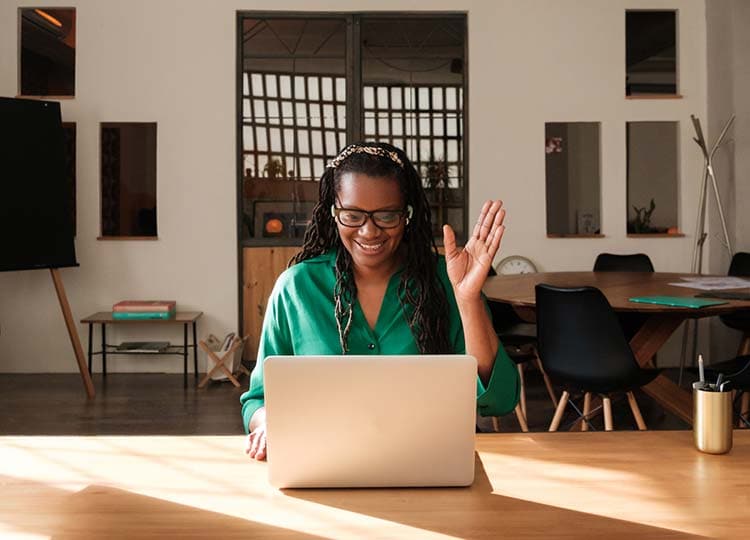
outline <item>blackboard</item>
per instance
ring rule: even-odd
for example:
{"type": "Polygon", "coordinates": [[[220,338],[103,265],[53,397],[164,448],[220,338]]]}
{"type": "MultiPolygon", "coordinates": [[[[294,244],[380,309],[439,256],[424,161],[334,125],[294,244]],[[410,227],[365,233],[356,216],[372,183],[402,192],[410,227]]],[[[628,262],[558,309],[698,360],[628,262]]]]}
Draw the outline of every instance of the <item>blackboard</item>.
{"type": "Polygon", "coordinates": [[[0,271],[6,271],[77,266],[74,244],[74,226],[65,171],[65,145],[59,103],[50,101],[0,98],[0,271]]]}

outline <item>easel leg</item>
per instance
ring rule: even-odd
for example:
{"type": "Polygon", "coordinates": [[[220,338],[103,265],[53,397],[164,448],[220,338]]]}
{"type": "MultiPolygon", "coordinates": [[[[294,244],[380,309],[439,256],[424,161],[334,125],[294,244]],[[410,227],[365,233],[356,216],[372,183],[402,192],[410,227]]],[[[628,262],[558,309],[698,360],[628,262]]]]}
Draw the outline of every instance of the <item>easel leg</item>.
{"type": "Polygon", "coordinates": [[[85,360],[77,329],[74,322],[61,277],[57,268],[50,268],[51,274],[68,332],[70,340],[74,350],[79,370],[88,398],[92,400],[95,396],[95,392],[91,378],[87,369],[85,360]]]}

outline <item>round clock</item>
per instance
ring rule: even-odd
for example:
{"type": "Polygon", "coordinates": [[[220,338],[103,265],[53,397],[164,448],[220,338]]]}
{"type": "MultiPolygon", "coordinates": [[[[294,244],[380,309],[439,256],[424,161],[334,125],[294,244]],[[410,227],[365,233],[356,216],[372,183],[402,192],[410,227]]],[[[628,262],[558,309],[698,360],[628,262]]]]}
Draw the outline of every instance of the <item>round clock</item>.
{"type": "Polygon", "coordinates": [[[503,258],[496,266],[497,273],[502,275],[517,274],[536,273],[537,269],[533,262],[528,258],[518,255],[514,255],[503,258]]]}

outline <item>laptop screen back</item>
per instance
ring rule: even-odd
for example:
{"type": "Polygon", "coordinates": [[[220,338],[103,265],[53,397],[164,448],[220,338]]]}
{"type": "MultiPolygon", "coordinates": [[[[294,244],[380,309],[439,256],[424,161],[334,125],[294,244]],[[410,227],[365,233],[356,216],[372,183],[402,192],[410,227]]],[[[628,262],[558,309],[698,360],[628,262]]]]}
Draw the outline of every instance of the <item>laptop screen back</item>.
{"type": "Polygon", "coordinates": [[[476,359],[465,355],[421,355],[417,356],[309,356],[269,357],[264,364],[264,377],[267,423],[269,481],[276,487],[352,487],[463,486],[472,484],[474,474],[474,444],[476,416],[476,359]]]}

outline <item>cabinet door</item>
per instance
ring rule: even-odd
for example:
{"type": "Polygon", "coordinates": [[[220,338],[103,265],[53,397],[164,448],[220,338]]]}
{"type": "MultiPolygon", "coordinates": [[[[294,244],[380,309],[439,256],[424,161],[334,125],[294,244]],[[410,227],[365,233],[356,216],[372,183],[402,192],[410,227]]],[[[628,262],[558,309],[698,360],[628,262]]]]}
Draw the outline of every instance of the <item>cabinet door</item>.
{"type": "Polygon", "coordinates": [[[288,261],[299,251],[300,247],[296,246],[286,247],[251,247],[243,249],[243,293],[242,297],[243,307],[243,335],[250,335],[243,354],[243,358],[250,361],[255,361],[257,353],[259,338],[268,298],[278,276],[286,269],[288,261]]]}

